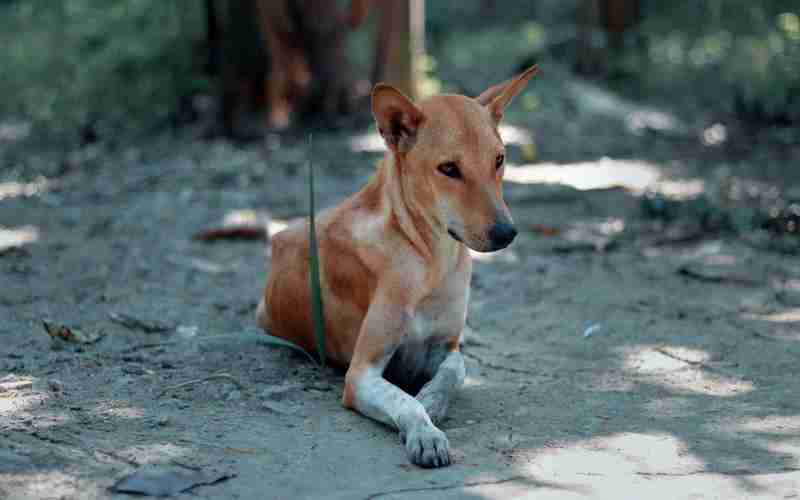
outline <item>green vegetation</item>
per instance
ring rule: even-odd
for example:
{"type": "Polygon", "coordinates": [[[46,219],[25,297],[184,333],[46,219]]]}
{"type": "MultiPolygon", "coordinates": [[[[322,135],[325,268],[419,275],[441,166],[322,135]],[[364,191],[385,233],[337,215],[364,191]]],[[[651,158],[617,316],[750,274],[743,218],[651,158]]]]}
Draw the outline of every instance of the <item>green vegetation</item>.
{"type": "MultiPolygon", "coordinates": [[[[116,131],[143,130],[162,122],[174,112],[180,97],[196,92],[212,92],[212,83],[202,71],[205,29],[202,2],[190,0],[0,0],[0,91],[5,97],[0,103],[0,115],[32,122],[36,130],[70,140],[78,136],[80,128],[88,123],[110,127],[116,131]]],[[[609,57],[609,84],[629,95],[654,95],[757,123],[787,125],[800,119],[800,6],[793,0],[724,0],[665,2],[641,0],[642,22],[628,33],[623,49],[609,57]]],[[[551,59],[571,66],[577,50],[576,1],[507,2],[488,7],[480,0],[432,0],[427,3],[428,58],[425,65],[430,74],[424,85],[429,89],[471,90],[472,83],[461,81],[468,73],[477,81],[496,81],[527,59],[551,59]]],[[[367,77],[372,51],[368,46],[374,37],[361,30],[350,43],[357,69],[367,77]]]]}
{"type": "Polygon", "coordinates": [[[0,4],[0,67],[6,68],[0,73],[0,93],[7,97],[0,101],[0,114],[31,120],[39,130],[69,139],[74,137],[77,129],[91,120],[98,120],[117,129],[136,129],[159,122],[173,111],[178,96],[197,88],[207,88],[208,84],[194,58],[193,46],[202,33],[201,2],[186,0],[159,1],[155,0],[7,0],[0,4]]]}

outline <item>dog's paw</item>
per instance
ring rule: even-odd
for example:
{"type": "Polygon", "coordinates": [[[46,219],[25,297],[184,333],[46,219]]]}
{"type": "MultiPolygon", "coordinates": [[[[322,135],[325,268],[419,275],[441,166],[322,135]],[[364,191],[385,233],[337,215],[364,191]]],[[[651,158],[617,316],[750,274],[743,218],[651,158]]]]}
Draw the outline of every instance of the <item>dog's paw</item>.
{"type": "Polygon", "coordinates": [[[442,467],[450,465],[451,461],[449,451],[449,442],[445,434],[440,430],[435,427],[431,426],[412,430],[405,436],[405,444],[408,457],[411,462],[422,467],[429,468],[442,467]]]}

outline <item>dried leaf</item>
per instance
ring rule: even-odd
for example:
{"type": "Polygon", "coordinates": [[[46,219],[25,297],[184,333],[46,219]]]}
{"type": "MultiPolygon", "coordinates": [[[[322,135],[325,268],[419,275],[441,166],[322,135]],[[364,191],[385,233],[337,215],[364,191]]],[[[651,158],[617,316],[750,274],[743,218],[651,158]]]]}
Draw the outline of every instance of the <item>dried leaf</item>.
{"type": "Polygon", "coordinates": [[[135,330],[141,330],[147,333],[156,333],[165,332],[173,329],[175,327],[159,320],[142,319],[126,313],[111,312],[108,316],[110,320],[127,328],[135,330]]]}
{"type": "Polygon", "coordinates": [[[154,469],[140,469],[124,477],[110,487],[110,491],[118,493],[138,494],[148,496],[168,496],[189,490],[199,485],[210,485],[236,476],[236,474],[227,472],[212,472],[175,470],[169,469],[162,470],[154,469]]]}
{"type": "Polygon", "coordinates": [[[540,224],[536,224],[531,227],[534,232],[543,236],[550,237],[557,236],[561,233],[561,229],[556,227],[540,224]]]}
{"type": "Polygon", "coordinates": [[[211,242],[221,240],[258,240],[262,241],[268,238],[267,230],[264,226],[250,225],[237,225],[220,228],[204,230],[193,235],[192,239],[200,241],[211,242]]]}
{"type": "Polygon", "coordinates": [[[103,332],[93,332],[81,330],[63,325],[53,323],[47,320],[42,320],[43,326],[45,330],[51,338],[62,341],[79,344],[93,344],[100,340],[103,336],[103,332]]]}
{"type": "Polygon", "coordinates": [[[687,263],[677,270],[678,274],[700,281],[715,283],[734,283],[743,285],[756,286],[763,284],[764,280],[761,276],[754,276],[746,269],[742,267],[708,265],[701,263],[687,263]]]}

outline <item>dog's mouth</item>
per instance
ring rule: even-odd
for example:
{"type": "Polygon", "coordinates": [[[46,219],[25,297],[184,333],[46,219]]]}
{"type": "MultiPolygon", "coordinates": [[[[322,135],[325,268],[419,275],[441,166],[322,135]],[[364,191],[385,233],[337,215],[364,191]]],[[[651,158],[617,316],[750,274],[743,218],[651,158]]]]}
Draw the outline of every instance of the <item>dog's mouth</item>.
{"type": "Polygon", "coordinates": [[[459,242],[463,242],[462,238],[455,232],[451,229],[448,228],[447,232],[452,238],[459,242]]]}

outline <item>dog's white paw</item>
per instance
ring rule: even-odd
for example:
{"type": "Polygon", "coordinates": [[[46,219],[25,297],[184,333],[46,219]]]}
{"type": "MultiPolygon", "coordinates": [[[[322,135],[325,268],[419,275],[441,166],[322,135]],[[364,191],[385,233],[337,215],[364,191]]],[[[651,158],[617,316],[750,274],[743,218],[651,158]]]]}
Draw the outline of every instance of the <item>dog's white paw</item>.
{"type": "Polygon", "coordinates": [[[429,427],[423,427],[411,430],[405,437],[405,444],[408,457],[411,462],[422,467],[430,468],[441,467],[450,465],[451,461],[449,451],[449,442],[445,434],[434,426],[429,427]]]}

